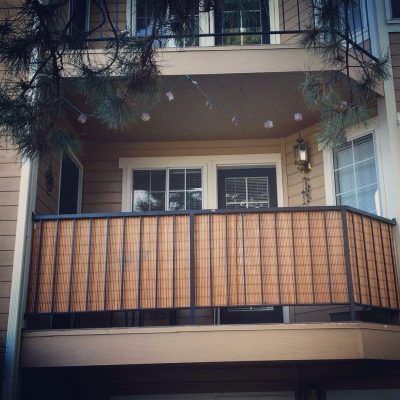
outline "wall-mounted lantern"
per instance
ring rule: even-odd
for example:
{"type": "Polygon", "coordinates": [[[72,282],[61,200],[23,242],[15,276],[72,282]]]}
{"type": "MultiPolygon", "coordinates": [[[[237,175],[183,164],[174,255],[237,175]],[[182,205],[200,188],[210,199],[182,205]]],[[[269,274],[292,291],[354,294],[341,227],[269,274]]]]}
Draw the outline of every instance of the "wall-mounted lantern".
{"type": "Polygon", "coordinates": [[[297,169],[301,172],[306,172],[306,173],[310,172],[312,168],[309,157],[309,149],[307,144],[304,140],[299,133],[299,135],[297,139],[296,138],[296,143],[293,147],[294,151],[294,161],[296,166],[297,164],[297,169]]]}
{"type": "MultiPolygon", "coordinates": [[[[305,172],[307,173],[311,171],[311,164],[309,158],[309,150],[307,144],[301,136],[299,131],[298,139],[297,137],[296,141],[297,143],[293,146],[294,152],[294,161],[296,166],[297,164],[297,169],[301,172],[305,172]]],[[[294,120],[297,122],[301,122],[303,118],[303,114],[298,112],[294,114],[294,120]]]]}

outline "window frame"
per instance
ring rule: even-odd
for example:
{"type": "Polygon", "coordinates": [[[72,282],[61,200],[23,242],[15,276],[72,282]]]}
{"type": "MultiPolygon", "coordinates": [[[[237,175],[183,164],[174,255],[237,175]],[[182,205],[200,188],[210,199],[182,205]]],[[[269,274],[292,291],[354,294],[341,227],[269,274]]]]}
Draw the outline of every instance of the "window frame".
{"type": "Polygon", "coordinates": [[[353,39],[356,44],[361,44],[365,41],[371,40],[371,39],[368,35],[368,21],[369,19],[367,13],[367,6],[366,1],[368,0],[359,0],[360,4],[361,24],[360,28],[356,29],[354,29],[351,33],[355,33],[355,37],[353,39]]]}
{"type": "MultiPolygon", "coordinates": [[[[213,47],[216,45],[215,36],[211,36],[215,33],[216,24],[216,20],[213,9],[209,12],[199,12],[199,31],[202,31],[211,35],[206,37],[199,37],[199,42],[198,46],[188,46],[191,48],[205,47],[209,46],[213,47]]],[[[137,28],[136,7],[136,0],[126,0],[126,26],[132,36],[136,35],[137,28]]],[[[270,31],[280,31],[279,0],[267,0],[269,9],[269,19],[270,31]]],[[[280,44],[280,34],[269,34],[269,44],[280,44]]],[[[172,48],[176,48],[175,43],[170,43],[166,46],[172,48]]],[[[226,46],[218,46],[222,48],[226,46]]],[[[254,46],[253,44],[248,46],[254,46]]],[[[243,45],[244,47],[248,45],[243,45]]]]}
{"type": "Polygon", "coordinates": [[[393,17],[392,7],[391,4],[391,0],[385,0],[385,6],[386,18],[386,22],[392,24],[396,23],[400,23],[400,17],[393,17]]]}
{"type": "Polygon", "coordinates": [[[164,193],[164,211],[184,211],[184,210],[191,211],[186,208],[186,193],[193,192],[202,192],[202,202],[201,209],[205,208],[204,207],[204,190],[203,167],[181,167],[175,166],[173,167],[150,168],[146,168],[140,169],[141,168],[136,168],[132,170],[132,184],[131,189],[132,193],[132,197],[131,211],[136,212],[141,212],[133,210],[134,193],[134,184],[133,175],[135,171],[165,171],[165,191],[155,191],[153,192],[164,193]],[[185,189],[177,190],[171,190],[175,192],[185,193],[185,209],[183,210],[171,210],[169,206],[170,183],[169,179],[171,170],[185,170],[185,189]],[[186,173],[187,170],[196,170],[200,170],[201,178],[201,190],[187,190],[186,187],[187,174],[186,173]]]}
{"type": "MultiPolygon", "coordinates": [[[[137,30],[137,0],[126,0],[126,22],[127,28],[132,36],[136,36],[137,30]]],[[[207,12],[200,12],[200,7],[199,9],[198,15],[199,21],[199,31],[203,31],[211,34],[215,32],[214,13],[213,11],[207,12]]],[[[215,46],[214,37],[210,36],[211,37],[199,37],[199,44],[194,46],[182,46],[185,47],[189,47],[193,48],[207,46],[215,46]]],[[[166,47],[169,48],[175,48],[179,47],[177,44],[175,39],[168,39],[166,47]]]]}
{"type": "Polygon", "coordinates": [[[160,156],[119,158],[119,166],[122,170],[122,193],[121,212],[132,212],[133,174],[133,170],[160,169],[168,167],[185,168],[189,169],[196,168],[202,168],[203,205],[203,209],[209,209],[213,210],[218,208],[218,185],[217,172],[219,168],[232,167],[258,167],[271,166],[275,167],[276,173],[277,195],[277,206],[280,207],[284,206],[284,184],[282,162],[282,153],[255,153],[253,154],[188,156],[160,156]]]}
{"type": "MultiPolygon", "coordinates": [[[[367,122],[367,128],[362,125],[358,125],[348,129],[346,133],[346,142],[352,141],[367,135],[372,134],[373,136],[375,160],[375,163],[377,175],[377,184],[379,196],[377,215],[385,217],[387,214],[386,195],[383,183],[383,161],[381,153],[381,139],[377,119],[375,118],[367,122]]],[[[332,149],[324,149],[320,148],[323,152],[324,177],[325,187],[325,193],[326,205],[331,206],[336,206],[336,195],[334,171],[334,158],[332,149]]]]}
{"type": "MultiPolygon", "coordinates": [[[[335,189],[335,204],[338,205],[338,198],[344,194],[351,192],[352,191],[346,191],[338,193],[336,191],[336,186],[335,172],[351,167],[352,169],[352,174],[354,174],[354,183],[355,185],[354,190],[355,194],[356,202],[359,203],[358,198],[358,191],[368,187],[376,185],[378,193],[378,202],[376,205],[376,214],[379,215],[381,214],[381,199],[380,188],[378,180],[378,171],[377,164],[376,149],[374,133],[373,132],[369,133],[366,133],[360,136],[350,139],[345,143],[351,143],[352,161],[349,165],[339,168],[335,168],[335,165],[333,165],[333,169],[335,189]],[[376,177],[376,183],[358,187],[357,184],[356,165],[370,160],[374,160],[376,177]],[[371,136],[372,140],[373,153],[373,157],[370,157],[361,161],[355,161],[354,156],[354,141],[367,136],[371,136]]],[[[333,164],[334,162],[335,154],[333,151],[333,164]]]]}

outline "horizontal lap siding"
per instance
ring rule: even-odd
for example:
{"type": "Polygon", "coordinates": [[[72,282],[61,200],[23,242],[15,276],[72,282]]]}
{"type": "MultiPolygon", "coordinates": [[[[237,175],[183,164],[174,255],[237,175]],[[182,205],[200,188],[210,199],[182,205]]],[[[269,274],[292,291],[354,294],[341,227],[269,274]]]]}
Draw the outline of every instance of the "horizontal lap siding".
{"type": "Polygon", "coordinates": [[[393,76],[395,92],[396,102],[397,106],[397,110],[400,111],[400,33],[389,33],[390,46],[391,60],[393,71],[393,76]]]}
{"type": "MultiPolygon", "coordinates": [[[[310,16],[310,12],[309,7],[304,0],[284,0],[279,2],[279,25],[281,30],[286,31],[292,31],[303,30],[311,23],[310,16]]],[[[280,42],[282,44],[298,44],[299,36],[295,34],[282,34],[280,42]]]]}
{"type": "Polygon", "coordinates": [[[180,142],[130,143],[107,143],[90,145],[86,148],[83,160],[84,174],[83,197],[83,212],[106,212],[121,211],[122,191],[122,171],[119,167],[119,157],[161,157],[215,155],[275,153],[281,153],[280,139],[269,140],[252,140],[242,141],[238,140],[214,141],[180,142]]]}
{"type": "Polygon", "coordinates": [[[57,154],[53,154],[47,159],[40,159],[38,168],[37,189],[35,212],[38,214],[56,214],[58,210],[59,183],[60,163],[60,156],[57,154]],[[46,185],[46,172],[50,169],[53,176],[54,181],[54,185],[53,189],[49,194],[46,185]]]}
{"type": "MultiPolygon", "coordinates": [[[[91,39],[111,38],[115,37],[115,33],[119,34],[122,31],[127,29],[126,15],[127,5],[127,1],[115,0],[107,0],[105,3],[110,17],[113,23],[113,27],[116,32],[114,32],[110,23],[108,20],[106,9],[102,2],[90,2],[90,7],[89,30],[92,31],[91,39]],[[100,7],[97,6],[98,3],[100,7]]],[[[91,44],[91,48],[100,48],[105,46],[105,42],[95,42],[91,44]]]]}
{"type": "Polygon", "coordinates": [[[8,317],[10,295],[12,276],[12,270],[14,251],[19,194],[20,180],[20,165],[17,154],[10,146],[3,142],[0,142],[0,359],[0,383],[1,381],[2,369],[5,345],[8,317]]]}
{"type": "Polygon", "coordinates": [[[303,178],[304,176],[310,179],[311,191],[311,201],[308,205],[326,205],[323,157],[323,152],[318,149],[318,144],[316,138],[318,131],[317,124],[301,132],[303,137],[309,146],[312,168],[311,172],[307,174],[303,174],[299,172],[294,164],[293,146],[296,142],[297,134],[287,138],[285,148],[287,176],[288,196],[288,206],[298,206],[303,205],[303,197],[302,192],[304,189],[304,185],[303,178]]]}

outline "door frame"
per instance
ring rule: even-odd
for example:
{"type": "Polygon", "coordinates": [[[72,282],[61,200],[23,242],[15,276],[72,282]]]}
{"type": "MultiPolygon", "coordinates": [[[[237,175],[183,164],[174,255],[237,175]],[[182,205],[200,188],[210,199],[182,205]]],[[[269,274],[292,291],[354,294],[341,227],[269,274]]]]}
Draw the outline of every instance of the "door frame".
{"type": "Polygon", "coordinates": [[[179,168],[192,168],[194,167],[202,169],[203,196],[203,208],[213,210],[218,209],[218,169],[228,167],[233,167],[237,168],[246,167],[275,167],[276,172],[277,192],[277,201],[278,207],[282,207],[284,203],[283,186],[282,157],[281,153],[265,153],[263,154],[218,155],[196,156],[149,157],[141,157],[119,158],[119,166],[122,170],[122,200],[121,211],[126,212],[132,212],[132,206],[133,171],[140,169],[150,169],[174,167],[179,168]]]}
{"type": "Polygon", "coordinates": [[[261,167],[241,167],[219,168],[217,171],[217,180],[218,178],[217,186],[218,194],[217,192],[218,200],[218,204],[219,208],[227,208],[226,205],[226,179],[230,177],[225,174],[227,172],[229,176],[229,171],[233,172],[233,177],[243,177],[246,179],[250,177],[259,177],[266,176],[263,174],[267,174],[268,184],[268,189],[269,203],[268,207],[277,207],[277,192],[276,188],[277,184],[276,179],[276,168],[273,166],[269,166],[267,167],[263,166],[261,167]],[[221,199],[225,206],[223,207],[221,205],[221,199]],[[268,173],[264,172],[268,170],[268,173]],[[224,187],[224,193],[222,190],[224,187]]]}

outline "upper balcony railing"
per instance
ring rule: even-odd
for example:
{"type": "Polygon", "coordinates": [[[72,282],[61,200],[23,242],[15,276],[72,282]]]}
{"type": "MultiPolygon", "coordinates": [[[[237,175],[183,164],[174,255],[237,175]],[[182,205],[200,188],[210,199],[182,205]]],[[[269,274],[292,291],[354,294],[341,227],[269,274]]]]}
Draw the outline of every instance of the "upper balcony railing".
{"type": "MultiPolygon", "coordinates": [[[[313,14],[308,1],[302,0],[228,0],[217,2],[213,10],[206,12],[200,11],[199,2],[194,0],[188,3],[188,12],[192,17],[193,28],[184,37],[177,35],[173,28],[166,27],[157,36],[161,47],[229,46],[235,45],[288,44],[294,44],[298,42],[298,34],[302,33],[308,26],[318,24],[318,20],[313,14]]],[[[72,32],[79,36],[79,32],[87,32],[89,40],[86,45],[94,47],[101,46],[95,42],[102,42],[114,39],[117,32],[137,36],[150,36],[153,26],[152,9],[151,2],[143,0],[71,0],[70,11],[72,18],[72,32]]],[[[350,30],[348,39],[352,45],[361,49],[371,55],[371,34],[369,0],[359,0],[360,6],[351,10],[349,18],[350,30]]],[[[165,13],[166,18],[174,19],[166,8],[165,13]]]]}
{"type": "Polygon", "coordinates": [[[247,210],[186,211],[182,212],[63,215],[37,216],[34,221],[33,244],[27,310],[28,315],[139,310],[170,310],[186,308],[190,310],[191,322],[195,323],[196,309],[227,307],[311,305],[346,305],[350,307],[351,319],[355,319],[357,306],[375,307],[390,310],[399,310],[399,287],[393,240],[393,221],[371,215],[351,208],[334,206],[330,207],[307,207],[247,210]]]}

